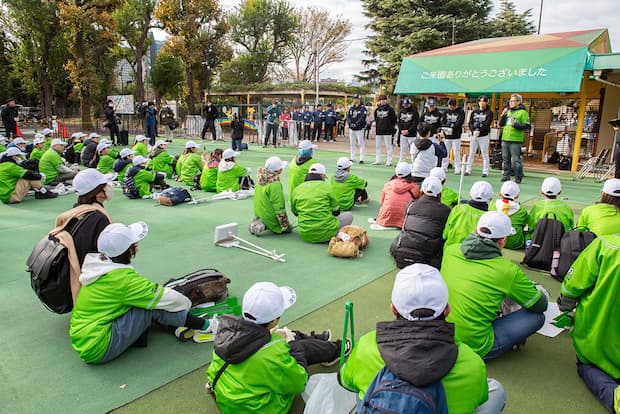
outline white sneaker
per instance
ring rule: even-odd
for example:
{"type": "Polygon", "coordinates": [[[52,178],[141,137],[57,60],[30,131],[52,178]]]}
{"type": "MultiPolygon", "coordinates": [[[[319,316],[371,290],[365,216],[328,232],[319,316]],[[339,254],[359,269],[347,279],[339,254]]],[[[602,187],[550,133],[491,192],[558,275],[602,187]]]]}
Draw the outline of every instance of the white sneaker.
{"type": "Polygon", "coordinates": [[[381,162],[380,161],[376,161],[371,164],[373,165],[381,165],[381,162]]]}

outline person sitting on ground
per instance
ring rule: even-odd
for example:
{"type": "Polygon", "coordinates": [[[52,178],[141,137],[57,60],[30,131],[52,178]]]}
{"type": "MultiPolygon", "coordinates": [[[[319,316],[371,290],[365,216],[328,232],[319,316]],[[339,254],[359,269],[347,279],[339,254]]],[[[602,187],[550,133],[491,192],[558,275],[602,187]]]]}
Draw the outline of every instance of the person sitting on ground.
{"type": "Polygon", "coordinates": [[[52,129],[48,128],[44,128],[41,132],[45,139],[44,149],[47,151],[51,146],[51,143],[53,139],[54,132],[52,129]]]}
{"type": "Polygon", "coordinates": [[[515,234],[508,237],[504,248],[512,250],[517,250],[525,248],[525,236],[528,232],[528,215],[527,211],[518,201],[520,190],[518,183],[510,181],[505,181],[502,186],[499,193],[499,198],[489,206],[489,211],[495,210],[507,215],[510,218],[512,226],[515,230],[515,234]]]}
{"type": "Polygon", "coordinates": [[[73,143],[74,154],[74,158],[73,163],[77,164],[81,164],[81,153],[84,147],[84,141],[87,136],[88,138],[88,135],[82,132],[76,132],[75,135],[73,143]]]}
{"type": "MultiPolygon", "coordinates": [[[[620,375],[620,332],[617,328],[620,324],[620,301],[617,296],[620,288],[620,234],[607,233],[592,241],[579,255],[573,264],[562,284],[560,296],[558,300],[559,309],[566,312],[575,309],[572,334],[574,347],[577,357],[577,372],[588,388],[610,412],[620,413],[620,386],[618,382],[620,375]]],[[[620,186],[616,185],[616,190],[620,192],[620,186]]]]}
{"type": "Polygon", "coordinates": [[[223,151],[222,158],[218,165],[218,171],[216,185],[216,192],[230,191],[235,192],[241,189],[246,190],[250,188],[248,183],[241,182],[249,179],[250,170],[243,167],[236,163],[236,158],[241,154],[231,149],[227,149],[223,151]]]}
{"type": "Polygon", "coordinates": [[[167,143],[163,140],[157,140],[150,154],[150,157],[152,165],[152,170],[156,172],[160,172],[166,175],[166,178],[172,178],[172,173],[174,169],[174,158],[166,151],[167,143]]]}
{"type": "Polygon", "coordinates": [[[45,138],[40,134],[35,134],[35,136],[33,142],[33,148],[29,156],[30,161],[31,160],[40,160],[42,156],[45,152],[44,147],[45,142],[45,138]]]}
{"type": "Polygon", "coordinates": [[[128,169],[123,179],[122,186],[124,195],[132,199],[145,198],[149,198],[155,184],[163,188],[167,188],[165,181],[165,175],[162,173],[156,173],[146,169],[149,159],[142,156],[135,156],[132,162],[133,166],[128,169]]]}
{"type": "Polygon", "coordinates": [[[17,136],[19,137],[15,137],[7,146],[7,149],[13,147],[18,149],[23,153],[27,154],[27,141],[21,137],[17,136]]]}
{"type": "Polygon", "coordinates": [[[318,147],[308,140],[302,140],[298,145],[298,153],[291,162],[288,175],[288,193],[291,202],[292,200],[292,195],[295,188],[302,183],[303,183],[310,167],[314,163],[313,156],[313,149],[318,147]]]}
{"type": "Polygon", "coordinates": [[[133,165],[133,161],[135,153],[129,148],[125,148],[120,151],[119,159],[116,160],[113,166],[113,171],[117,173],[118,175],[117,179],[119,183],[122,183],[125,175],[129,168],[133,165]]]}
{"type": "Polygon", "coordinates": [[[565,231],[571,230],[574,226],[574,214],[570,206],[562,200],[557,199],[562,190],[561,181],[554,177],[547,177],[543,182],[541,186],[541,193],[545,199],[537,201],[532,207],[529,213],[528,228],[530,233],[529,236],[533,235],[537,222],[543,218],[550,217],[554,218],[563,223],[565,231]]]}
{"type": "MultiPolygon", "coordinates": [[[[222,414],[231,414],[255,412],[260,413],[288,413],[296,395],[304,391],[308,377],[307,370],[308,366],[319,363],[334,364],[338,362],[341,346],[341,341],[330,342],[331,332],[327,331],[317,335],[282,329],[277,329],[282,313],[296,302],[296,294],[291,287],[280,287],[270,282],[257,282],[243,296],[241,317],[230,315],[222,315],[218,327],[214,346],[213,359],[206,371],[206,375],[210,389],[215,393],[217,405],[222,414]]],[[[346,348],[350,352],[350,343],[347,339],[346,348]]]]}
{"type": "Polygon", "coordinates": [[[146,136],[142,135],[136,135],[135,140],[134,146],[131,148],[134,152],[136,156],[140,155],[146,158],[148,158],[149,153],[147,144],[145,143],[149,140],[146,136]]]}
{"type": "Polygon", "coordinates": [[[598,236],[609,234],[615,234],[620,233],[620,178],[613,178],[605,181],[602,191],[600,202],[591,206],[586,207],[582,211],[578,221],[577,228],[581,230],[590,230],[598,236]]]}
{"type": "Polygon", "coordinates": [[[20,164],[24,154],[17,148],[9,148],[0,156],[0,201],[10,204],[19,203],[23,200],[31,189],[35,191],[35,199],[44,199],[57,197],[58,194],[50,191],[42,185],[42,181],[46,180],[43,174],[23,168],[20,164]]]}
{"type": "Polygon", "coordinates": [[[59,139],[54,139],[51,144],[51,148],[46,151],[39,163],[39,171],[46,175],[45,185],[56,185],[62,183],[70,185],[73,179],[77,173],[77,169],[73,169],[65,165],[65,162],[61,155],[64,151],[66,144],[65,142],[59,139]]]}
{"type": "Polygon", "coordinates": [[[478,221],[475,232],[470,234],[461,244],[455,243],[444,248],[441,272],[448,286],[452,311],[447,320],[456,324],[456,338],[467,344],[485,360],[494,359],[507,352],[524,345],[527,338],[541,328],[545,319],[544,314],[548,303],[547,296],[530,281],[522,270],[510,260],[502,256],[501,249],[505,246],[507,238],[515,232],[507,215],[492,211],[483,214],[478,221]],[[507,297],[523,307],[518,311],[497,317],[501,304],[507,297]]]}
{"type": "Polygon", "coordinates": [[[472,186],[470,192],[470,200],[454,207],[451,212],[445,227],[443,235],[446,247],[452,244],[458,244],[465,240],[475,228],[479,219],[488,209],[489,203],[493,196],[493,190],[491,185],[485,181],[477,181],[472,186]]]}
{"type": "Polygon", "coordinates": [[[92,159],[95,155],[97,146],[99,142],[100,135],[94,132],[89,134],[88,138],[85,140],[80,154],[80,158],[82,165],[88,167],[92,159]]]}
{"type": "Polygon", "coordinates": [[[111,147],[115,144],[112,141],[106,138],[101,138],[99,142],[100,143],[109,144],[110,146],[110,150],[108,154],[108,155],[114,159],[116,159],[119,157],[119,153],[111,147]]]}
{"type": "Polygon", "coordinates": [[[223,150],[218,148],[211,152],[208,160],[206,157],[206,152],[203,152],[202,158],[204,166],[200,179],[199,185],[201,190],[207,192],[216,192],[217,187],[218,167],[221,160],[222,160],[223,150]]]}
{"type": "Polygon", "coordinates": [[[411,164],[399,162],[395,168],[395,173],[383,187],[380,200],[380,207],[375,220],[378,225],[385,227],[396,227],[401,228],[403,225],[406,207],[409,202],[420,198],[420,189],[411,174],[411,164]]]}
{"type": "Polygon", "coordinates": [[[442,233],[450,213],[450,208],[441,203],[442,185],[437,177],[427,177],[422,184],[422,198],[409,202],[406,208],[404,223],[401,232],[391,245],[390,252],[395,261],[398,269],[416,263],[428,264],[439,269],[440,265],[444,241],[442,237],[442,233]]]}
{"type": "Polygon", "coordinates": [[[418,124],[418,135],[411,146],[412,170],[412,175],[415,182],[420,183],[429,175],[432,168],[436,167],[438,163],[443,158],[447,156],[446,146],[443,142],[443,135],[431,137],[431,127],[427,124],[422,122],[418,124]]]}
{"type": "Polygon", "coordinates": [[[313,164],[309,169],[305,181],[293,190],[291,208],[294,215],[298,217],[299,233],[302,240],[311,243],[322,243],[327,242],[336,235],[340,228],[352,224],[353,218],[351,212],[341,212],[339,204],[334,195],[331,185],[326,182],[326,170],[323,164],[313,164]]]}
{"type": "Polygon", "coordinates": [[[442,189],[441,202],[445,205],[451,208],[451,209],[458,204],[458,200],[459,196],[455,191],[445,185],[447,178],[446,173],[444,169],[440,167],[434,167],[430,172],[429,176],[438,178],[442,183],[443,188],[442,189]]]}
{"type": "Polygon", "coordinates": [[[337,161],[337,169],[335,175],[332,177],[331,182],[334,194],[340,205],[340,209],[344,211],[350,210],[355,203],[365,203],[369,201],[369,197],[366,189],[367,185],[367,181],[355,175],[350,172],[352,163],[347,157],[340,157],[337,161]]]}
{"type": "Polygon", "coordinates": [[[198,152],[199,145],[193,141],[188,141],[185,145],[185,156],[182,161],[180,179],[183,184],[192,188],[197,182],[199,182],[203,167],[203,161],[200,154],[198,152]]]}
{"type": "Polygon", "coordinates": [[[286,211],[286,204],[282,185],[280,178],[283,169],[290,164],[277,157],[271,157],[266,160],[264,168],[259,168],[257,175],[257,184],[254,189],[253,204],[254,202],[254,213],[255,217],[249,227],[249,232],[257,236],[269,231],[276,234],[289,233],[292,229],[286,211]]]}
{"type": "Polygon", "coordinates": [[[446,321],[451,312],[452,299],[448,294],[448,289],[438,270],[425,264],[418,263],[406,267],[399,271],[393,284],[391,310],[396,320],[378,322],[375,330],[362,336],[339,373],[339,382],[344,388],[358,393],[361,400],[379,371],[385,366],[401,379],[419,387],[440,381],[444,389],[449,412],[458,414],[473,413],[499,413],[505,405],[505,393],[501,384],[497,381],[487,377],[486,367],[482,359],[467,345],[454,338],[454,324],[446,321]]]}
{"type": "Polygon", "coordinates": [[[138,252],[138,244],[148,234],[148,227],[143,221],[129,225],[115,223],[108,225],[98,237],[97,244],[99,253],[91,253],[87,255],[80,275],[81,289],[72,312],[70,332],[71,344],[84,362],[91,364],[103,364],[115,359],[133,345],[146,347],[148,331],[153,321],[165,326],[184,327],[199,330],[209,329],[209,321],[192,315],[188,312],[192,302],[180,293],[151,281],[135,271],[131,262],[138,252]]]}
{"type": "Polygon", "coordinates": [[[97,153],[92,162],[97,161],[96,168],[99,171],[104,174],[107,174],[113,172],[113,170],[115,159],[110,155],[111,145],[110,143],[103,143],[103,142],[97,145],[97,153]]]}

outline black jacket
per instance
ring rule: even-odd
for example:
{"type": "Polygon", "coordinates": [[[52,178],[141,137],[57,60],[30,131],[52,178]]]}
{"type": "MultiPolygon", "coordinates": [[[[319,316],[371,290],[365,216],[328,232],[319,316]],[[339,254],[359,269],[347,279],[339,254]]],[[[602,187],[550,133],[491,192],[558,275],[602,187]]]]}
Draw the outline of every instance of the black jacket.
{"type": "Polygon", "coordinates": [[[379,351],[387,367],[398,377],[418,387],[428,385],[440,380],[452,370],[458,355],[458,348],[454,341],[454,325],[443,320],[418,321],[398,320],[385,322],[378,322],[376,326],[376,337],[379,351]]]}
{"type": "Polygon", "coordinates": [[[243,318],[230,315],[222,315],[219,322],[217,335],[215,337],[214,350],[217,355],[225,361],[234,364],[241,363],[254,354],[271,340],[271,335],[269,330],[262,326],[245,320],[243,318]]]}
{"type": "Polygon", "coordinates": [[[407,108],[402,108],[399,114],[398,125],[400,131],[406,130],[409,132],[406,136],[411,137],[416,137],[417,132],[417,128],[419,121],[419,114],[416,107],[411,105],[407,108]]]}
{"type": "Polygon", "coordinates": [[[16,125],[15,117],[16,119],[19,115],[17,109],[13,107],[6,106],[1,112],[0,116],[5,127],[9,128],[10,129],[14,129],[16,125]]]}
{"type": "Polygon", "coordinates": [[[376,124],[376,135],[393,135],[395,131],[395,127],[397,122],[397,118],[394,109],[388,104],[384,105],[380,105],[375,109],[374,116],[376,124]]]}
{"type": "Polygon", "coordinates": [[[91,139],[87,139],[84,143],[81,154],[81,161],[83,165],[88,167],[96,152],[97,143],[91,139]]]}
{"type": "Polygon", "coordinates": [[[462,128],[465,121],[465,113],[463,109],[457,106],[453,111],[449,110],[444,113],[443,119],[442,126],[452,128],[452,135],[446,135],[446,139],[460,139],[462,132],[462,128]]]}
{"type": "Polygon", "coordinates": [[[214,104],[210,104],[212,105],[206,107],[204,111],[206,122],[212,123],[216,118],[217,119],[219,114],[217,108],[214,104]]]}
{"type": "Polygon", "coordinates": [[[470,116],[469,123],[469,128],[472,132],[477,130],[480,132],[480,136],[487,136],[490,132],[490,126],[493,120],[493,112],[488,108],[483,110],[479,109],[474,110],[470,116]]]}
{"type": "Polygon", "coordinates": [[[422,117],[421,122],[424,122],[429,125],[432,135],[436,134],[438,129],[442,123],[442,115],[436,108],[431,112],[427,110],[423,113],[422,117]]]}
{"type": "MultiPolygon", "coordinates": [[[[27,180],[41,180],[42,178],[41,174],[34,170],[27,168],[23,165],[22,164],[22,168],[25,168],[26,170],[25,174],[21,177],[27,180]]],[[[0,158],[0,163],[11,162],[17,165],[18,165],[13,158],[5,155],[0,158]]]]}
{"type": "Polygon", "coordinates": [[[120,159],[115,160],[113,167],[113,171],[117,173],[120,173],[127,165],[132,164],[132,160],[126,159],[122,159],[118,158],[120,159]]]}
{"type": "Polygon", "coordinates": [[[397,268],[402,268],[415,263],[425,263],[440,269],[442,252],[444,241],[442,237],[444,228],[451,210],[434,197],[423,195],[420,199],[410,202],[406,208],[403,229],[391,245],[390,251],[396,262],[397,268]]]}
{"type": "Polygon", "coordinates": [[[240,120],[234,120],[231,122],[232,134],[232,139],[237,140],[242,140],[244,135],[244,123],[243,119],[238,119],[240,120]]]}
{"type": "Polygon", "coordinates": [[[367,110],[364,105],[360,104],[359,106],[352,105],[348,110],[347,115],[347,121],[351,130],[356,131],[364,129],[366,126],[366,116],[367,110]]]}
{"type": "MultiPolygon", "coordinates": [[[[98,211],[94,211],[82,217],[84,221],[78,231],[72,235],[76,251],[77,256],[80,266],[83,264],[86,253],[98,253],[97,240],[100,234],[110,222],[105,215],[98,211]]],[[[64,229],[70,233],[79,220],[76,219],[69,222],[64,229]]]]}

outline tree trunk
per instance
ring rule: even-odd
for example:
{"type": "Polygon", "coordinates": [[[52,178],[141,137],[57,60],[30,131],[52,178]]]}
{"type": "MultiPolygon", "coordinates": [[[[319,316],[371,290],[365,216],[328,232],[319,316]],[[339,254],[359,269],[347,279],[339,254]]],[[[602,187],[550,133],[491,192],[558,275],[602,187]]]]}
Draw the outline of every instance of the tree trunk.
{"type": "Polygon", "coordinates": [[[188,67],[186,70],[186,76],[189,96],[188,97],[188,110],[189,114],[194,114],[195,112],[195,104],[194,87],[194,83],[193,74],[191,70],[192,69],[188,67]]]}
{"type": "Polygon", "coordinates": [[[143,102],[145,93],[144,89],[143,74],[143,66],[142,61],[143,49],[142,45],[137,45],[135,49],[136,68],[135,72],[136,76],[136,96],[138,102],[143,102]]]}
{"type": "Polygon", "coordinates": [[[44,115],[46,117],[51,118],[52,114],[52,109],[53,93],[52,82],[50,78],[49,67],[49,59],[50,39],[47,37],[45,37],[42,53],[41,65],[42,75],[42,96],[44,115]]]}
{"type": "MultiPolygon", "coordinates": [[[[83,128],[90,128],[91,124],[90,109],[91,109],[90,92],[87,85],[87,79],[79,79],[80,101],[80,109],[81,123],[83,128]]],[[[84,67],[85,61],[84,39],[82,32],[78,31],[76,34],[76,61],[78,68],[84,67]]]]}

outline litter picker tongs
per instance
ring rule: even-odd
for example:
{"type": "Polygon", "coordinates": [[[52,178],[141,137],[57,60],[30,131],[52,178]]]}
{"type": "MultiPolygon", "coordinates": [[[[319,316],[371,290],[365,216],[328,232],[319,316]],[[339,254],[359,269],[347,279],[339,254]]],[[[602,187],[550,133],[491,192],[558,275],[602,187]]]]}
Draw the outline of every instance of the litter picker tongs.
{"type": "Polygon", "coordinates": [[[287,262],[284,258],[285,254],[279,254],[274,250],[270,251],[237,236],[238,232],[238,223],[229,223],[215,227],[214,242],[216,246],[230,248],[237,248],[256,254],[273,259],[274,261],[283,262],[287,262]]]}

